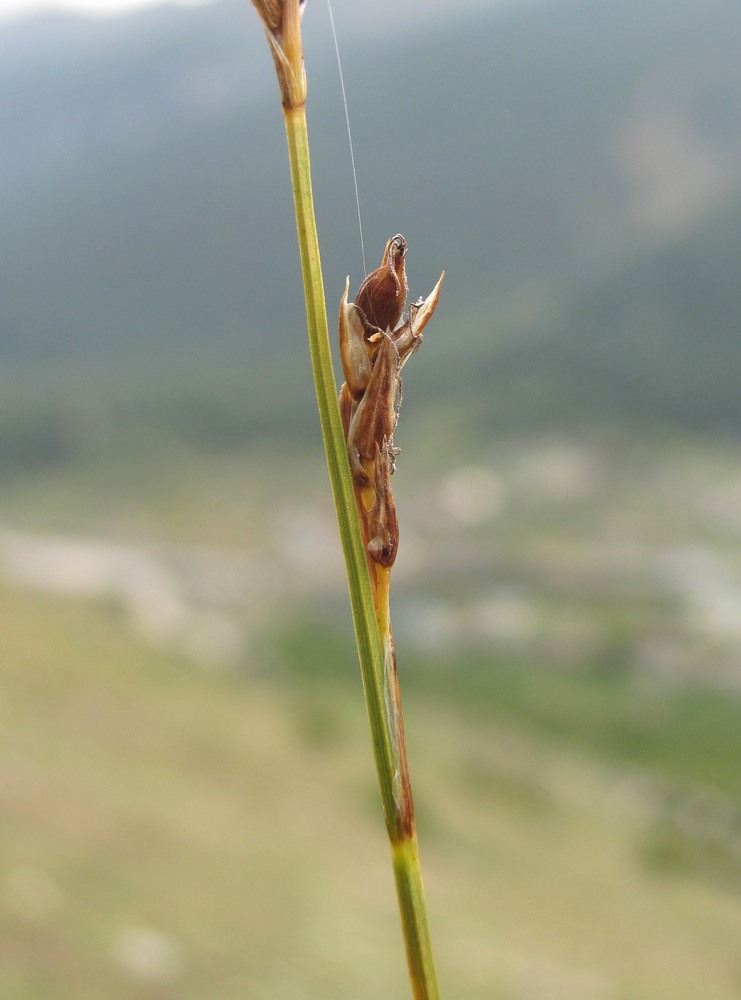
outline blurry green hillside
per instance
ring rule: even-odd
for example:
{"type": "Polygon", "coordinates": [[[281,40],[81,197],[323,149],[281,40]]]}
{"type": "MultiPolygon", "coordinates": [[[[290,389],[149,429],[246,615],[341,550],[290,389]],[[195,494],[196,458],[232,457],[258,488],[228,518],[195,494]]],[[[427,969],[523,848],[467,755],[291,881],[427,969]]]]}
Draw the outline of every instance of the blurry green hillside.
{"type": "MultiPolygon", "coordinates": [[[[394,898],[351,643],[306,627],[283,635],[280,660],[267,670],[253,654],[240,674],[198,669],[191,658],[133,637],[118,608],[2,590],[0,598],[0,672],[3,695],[0,771],[2,895],[0,899],[0,992],[12,1000],[126,998],[355,998],[404,997],[406,988],[394,898]]],[[[494,701],[483,701],[463,663],[438,657],[422,671],[406,671],[407,722],[428,891],[443,990],[473,1000],[516,997],[654,1000],[730,1000],[738,994],[741,867],[738,808],[718,790],[717,772],[731,774],[741,748],[732,705],[718,696],[691,697],[612,677],[582,681],[478,658],[494,701]],[[449,670],[456,695],[440,700],[434,683],[449,670]],[[607,739],[609,755],[594,752],[607,739]]]]}

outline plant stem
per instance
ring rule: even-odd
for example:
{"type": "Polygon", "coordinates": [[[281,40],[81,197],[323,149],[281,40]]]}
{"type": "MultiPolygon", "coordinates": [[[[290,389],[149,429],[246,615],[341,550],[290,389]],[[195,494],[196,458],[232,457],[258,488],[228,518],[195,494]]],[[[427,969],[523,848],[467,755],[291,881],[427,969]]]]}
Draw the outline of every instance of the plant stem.
{"type": "Polygon", "coordinates": [[[352,480],[333,370],[313,201],[305,110],[306,84],[302,54],[300,0],[253,0],[266,32],[279,83],[285,121],[307,315],[310,352],[324,445],[346,566],[354,625],[382,802],[392,850],[394,871],[414,1000],[437,1000],[438,996],[426,918],[405,749],[395,660],[388,608],[388,569],[370,561],[360,515],[368,509],[352,480]]]}
{"type": "Polygon", "coordinates": [[[377,626],[375,608],[364,543],[362,537],[337,400],[337,390],[333,373],[321,267],[312,196],[307,132],[304,108],[286,109],[285,116],[304,287],[311,358],[323,439],[348,579],[351,605],[362,674],[369,714],[382,799],[386,815],[393,814],[393,756],[383,708],[383,652],[377,626]]]}
{"type": "Polygon", "coordinates": [[[404,928],[408,965],[415,1000],[434,1000],[438,995],[433,957],[429,935],[414,816],[414,811],[408,766],[395,652],[390,622],[390,569],[375,563],[378,630],[383,642],[386,688],[386,702],[390,732],[394,745],[396,768],[397,813],[398,827],[396,836],[391,837],[392,854],[397,893],[404,928]]]}
{"type": "Polygon", "coordinates": [[[305,291],[310,350],[324,445],[347,571],[353,618],[382,802],[392,850],[393,866],[414,1000],[437,1000],[438,993],[428,928],[414,821],[388,602],[388,569],[376,566],[376,581],[372,581],[355,498],[337,399],[337,390],[333,372],[318,242],[313,204],[305,107],[284,108],[302,271],[305,291]]]}

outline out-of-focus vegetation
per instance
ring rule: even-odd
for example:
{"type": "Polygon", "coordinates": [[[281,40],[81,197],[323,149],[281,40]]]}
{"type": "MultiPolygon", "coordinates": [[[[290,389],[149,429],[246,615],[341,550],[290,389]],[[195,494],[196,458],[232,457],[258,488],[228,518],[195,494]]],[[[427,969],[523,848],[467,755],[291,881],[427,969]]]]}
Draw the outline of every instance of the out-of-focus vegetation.
{"type": "MultiPolygon", "coordinates": [[[[2,988],[5,997],[147,997],[402,996],[405,988],[394,901],[388,889],[386,852],[378,835],[379,812],[350,640],[295,630],[281,644],[278,678],[254,657],[237,673],[205,672],[174,652],[158,651],[134,638],[116,608],[4,592],[2,602],[3,827],[2,988]]],[[[722,700],[703,696],[694,716],[680,694],[633,698],[627,682],[555,680],[538,672],[515,678],[511,663],[489,657],[487,690],[502,697],[465,704],[475,687],[462,663],[449,662],[463,690],[442,700],[430,678],[407,685],[407,711],[428,885],[444,986],[465,997],[520,996],[734,997],[738,986],[739,886],[741,863],[731,841],[738,821],[723,799],[709,791],[739,741],[722,700]],[[691,720],[670,783],[663,776],[663,759],[683,719],[691,720]],[[604,760],[587,731],[601,722],[624,742],[604,760]],[[637,761],[632,741],[647,732],[637,761]]]]}
{"type": "MultiPolygon", "coordinates": [[[[143,465],[140,480],[113,469],[47,471],[26,496],[19,484],[7,494],[15,525],[0,541],[7,584],[0,597],[4,748],[0,786],[4,809],[3,990],[7,996],[318,996],[402,995],[406,987],[338,550],[321,472],[299,457],[287,472],[285,456],[235,455],[143,465]],[[297,477],[304,487],[300,505],[291,486],[297,477]]],[[[655,446],[544,440],[517,442],[431,479],[418,461],[398,479],[404,545],[397,569],[396,628],[427,882],[444,986],[464,997],[520,996],[733,997],[738,990],[741,871],[737,593],[741,586],[733,451],[664,443],[659,463],[655,446]]]]}
{"type": "MultiPolygon", "coordinates": [[[[427,23],[406,38],[354,19],[334,2],[348,20],[345,63],[371,259],[394,231],[407,234],[413,298],[446,266],[447,279],[437,323],[406,373],[396,494],[402,537],[394,584],[394,617],[431,920],[444,996],[485,1000],[688,1000],[737,997],[741,984],[741,728],[741,504],[737,250],[741,245],[741,17],[732,1],[603,4],[582,0],[505,7],[427,23]],[[393,81],[393,104],[378,100],[379,81],[393,81]]],[[[47,17],[0,30],[0,131],[6,153],[0,178],[0,715],[0,994],[19,1000],[77,998],[370,998],[404,996],[407,987],[343,579],[312,402],[279,115],[268,57],[249,5],[228,2],[190,11],[160,10],[107,23],[47,17]]],[[[349,270],[360,281],[346,143],[327,27],[310,4],[306,16],[313,153],[330,302],[349,270]]]]}

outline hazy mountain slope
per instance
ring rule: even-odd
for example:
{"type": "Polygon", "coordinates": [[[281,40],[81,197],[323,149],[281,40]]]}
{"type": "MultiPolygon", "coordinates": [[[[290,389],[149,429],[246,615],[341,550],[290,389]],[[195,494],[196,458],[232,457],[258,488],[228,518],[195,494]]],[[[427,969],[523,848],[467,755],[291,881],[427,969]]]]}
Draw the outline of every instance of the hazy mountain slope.
{"type": "MultiPolygon", "coordinates": [[[[729,425],[737,421],[735,324],[741,301],[729,261],[741,238],[741,67],[737,58],[741,13],[731,0],[673,3],[564,1],[485,11],[403,32],[345,35],[345,66],[371,267],[388,235],[400,229],[410,238],[412,295],[426,291],[443,265],[449,274],[439,322],[415,379],[415,392],[479,400],[483,414],[514,425],[653,409],[661,418],[729,425]],[[702,403],[694,379],[701,363],[702,403]]],[[[6,372],[92,363],[169,367],[169,359],[209,357],[218,366],[242,354],[247,362],[245,396],[252,392],[249,372],[256,359],[306,349],[283,137],[269,58],[249,5],[230,1],[195,10],[161,9],[102,24],[67,18],[41,19],[0,31],[1,79],[0,140],[7,151],[0,186],[0,358],[6,372]]],[[[361,278],[349,160],[329,34],[317,8],[308,13],[309,116],[329,300],[338,298],[346,272],[361,278]]]]}

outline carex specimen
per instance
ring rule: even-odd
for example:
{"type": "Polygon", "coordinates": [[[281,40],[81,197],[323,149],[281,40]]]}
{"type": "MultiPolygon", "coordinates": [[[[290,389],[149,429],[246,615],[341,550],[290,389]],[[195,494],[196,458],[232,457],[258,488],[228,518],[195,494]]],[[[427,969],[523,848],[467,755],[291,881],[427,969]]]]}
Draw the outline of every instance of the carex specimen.
{"type": "Polygon", "coordinates": [[[429,297],[410,307],[408,319],[402,320],[407,291],[405,268],[406,241],[397,236],[390,240],[377,273],[368,276],[357,296],[360,305],[348,303],[349,282],[346,287],[339,315],[345,381],[339,407],[332,363],[312,189],[306,112],[307,84],[303,61],[301,26],[306,0],[252,0],[263,24],[277,74],[286,133],[306,307],[311,361],[325,452],[347,572],[352,613],[383,809],[388,831],[411,987],[415,1000],[438,1000],[438,993],[414,823],[389,614],[388,593],[389,575],[399,542],[390,481],[397,452],[392,442],[400,402],[400,368],[421,342],[421,331],[436,307],[442,277],[429,297]]]}

